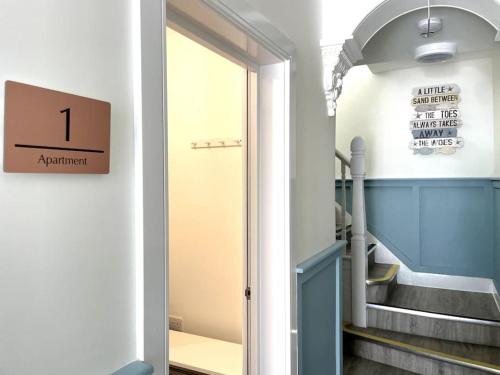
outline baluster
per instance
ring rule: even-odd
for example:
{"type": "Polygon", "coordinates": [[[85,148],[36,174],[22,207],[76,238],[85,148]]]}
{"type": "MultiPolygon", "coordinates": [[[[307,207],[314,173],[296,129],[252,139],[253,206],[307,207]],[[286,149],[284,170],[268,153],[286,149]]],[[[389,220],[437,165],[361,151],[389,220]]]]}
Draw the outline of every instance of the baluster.
{"type": "Polygon", "coordinates": [[[353,184],[352,222],[351,257],[352,289],[352,317],[354,325],[360,327],[366,327],[366,277],[367,273],[366,240],[366,219],[364,189],[365,169],[365,145],[364,140],[360,137],[355,137],[351,143],[351,152],[352,156],[350,165],[353,184]]]}
{"type": "Polygon", "coordinates": [[[341,164],[341,176],[342,180],[341,187],[341,196],[342,194],[341,200],[342,198],[341,205],[341,237],[342,241],[347,239],[346,220],[346,207],[347,203],[346,188],[346,165],[344,161],[342,159],[341,164]]]}

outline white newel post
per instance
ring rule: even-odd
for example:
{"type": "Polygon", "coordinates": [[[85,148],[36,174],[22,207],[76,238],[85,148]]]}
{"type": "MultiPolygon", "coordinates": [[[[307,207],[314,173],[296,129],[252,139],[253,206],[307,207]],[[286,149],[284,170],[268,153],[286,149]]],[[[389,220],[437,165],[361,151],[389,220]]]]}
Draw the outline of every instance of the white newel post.
{"type": "Polygon", "coordinates": [[[362,327],[366,327],[366,276],[367,272],[366,239],[366,216],[365,209],[364,180],[366,175],[365,168],[365,143],[362,137],[355,137],[351,143],[351,151],[352,155],[351,162],[351,174],[353,182],[352,215],[351,263],[352,283],[352,319],[355,326],[362,327]]]}
{"type": "MultiPolygon", "coordinates": [[[[366,223],[364,189],[365,167],[365,147],[364,140],[360,137],[355,137],[351,144],[352,157],[350,167],[353,180],[352,232],[351,247],[352,301],[352,319],[355,326],[366,328],[366,278],[367,274],[366,239],[366,223]]],[[[355,63],[363,58],[360,47],[355,39],[346,39],[343,43],[323,46],[322,50],[325,96],[328,114],[335,130],[336,124],[337,101],[342,92],[344,78],[349,70],[355,63]]],[[[345,196],[345,186],[343,181],[342,191],[343,195],[343,211],[346,207],[345,196]]],[[[342,164],[342,178],[344,182],[345,170],[345,164],[342,164]]],[[[342,212],[343,230],[345,225],[345,211],[342,212]]],[[[342,239],[346,235],[342,232],[342,239]]]]}

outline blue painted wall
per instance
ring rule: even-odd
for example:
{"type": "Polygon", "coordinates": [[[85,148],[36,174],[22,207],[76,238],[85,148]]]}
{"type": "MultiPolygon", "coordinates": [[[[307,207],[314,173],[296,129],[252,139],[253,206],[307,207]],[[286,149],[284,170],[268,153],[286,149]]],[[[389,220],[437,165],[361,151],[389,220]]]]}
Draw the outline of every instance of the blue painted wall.
{"type": "MultiPolygon", "coordinates": [[[[487,179],[392,179],[390,180],[365,180],[365,189],[368,230],[409,267],[414,271],[432,273],[493,278],[500,276],[500,240],[495,221],[495,214],[500,215],[500,188],[494,188],[495,182],[487,179]]],[[[337,201],[340,201],[339,181],[337,183],[337,201]]],[[[348,200],[351,201],[351,191],[349,182],[348,187],[348,200]]]]}
{"type": "Polygon", "coordinates": [[[299,375],[321,375],[342,374],[342,310],[341,306],[342,300],[342,252],[346,245],[346,241],[337,241],[335,244],[297,266],[297,300],[298,352],[299,375]]]}
{"type": "Polygon", "coordinates": [[[494,205],[495,219],[494,223],[495,245],[495,281],[496,287],[498,292],[500,292],[500,181],[493,181],[494,195],[494,205]]]}

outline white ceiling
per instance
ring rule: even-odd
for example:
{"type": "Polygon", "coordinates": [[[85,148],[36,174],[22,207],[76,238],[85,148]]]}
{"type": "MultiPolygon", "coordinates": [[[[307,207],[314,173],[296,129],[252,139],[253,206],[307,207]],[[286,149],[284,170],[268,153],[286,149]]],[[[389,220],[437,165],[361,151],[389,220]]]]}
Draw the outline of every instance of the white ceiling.
{"type": "Polygon", "coordinates": [[[418,10],[402,16],[388,24],[376,33],[374,37],[368,42],[363,50],[363,59],[355,65],[368,65],[373,72],[379,72],[416,66],[421,65],[414,60],[415,47],[425,44],[446,41],[456,43],[458,52],[454,60],[472,58],[487,54],[494,49],[499,48],[499,42],[495,43],[494,39],[497,32],[492,26],[481,18],[471,13],[458,9],[445,7],[431,9],[431,17],[440,17],[443,21],[443,29],[429,38],[421,37],[417,25],[418,21],[427,17],[427,9],[418,10]]]}

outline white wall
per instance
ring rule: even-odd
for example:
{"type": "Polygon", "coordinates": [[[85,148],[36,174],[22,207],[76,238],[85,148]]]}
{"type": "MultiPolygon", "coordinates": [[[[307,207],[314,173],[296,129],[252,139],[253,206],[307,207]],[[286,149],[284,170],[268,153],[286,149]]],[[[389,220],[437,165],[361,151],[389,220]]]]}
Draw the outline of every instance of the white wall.
{"type": "MultiPolygon", "coordinates": [[[[293,269],[299,263],[331,245],[335,240],[334,174],[333,160],[335,139],[334,126],[328,121],[323,91],[321,50],[320,52],[322,0],[317,0],[246,0],[294,43],[296,50],[291,66],[292,72],[292,99],[290,104],[292,113],[291,136],[291,254],[291,265],[293,269]]],[[[297,355],[296,335],[292,334],[291,345],[290,362],[286,364],[281,363],[281,356],[274,361],[268,356],[264,356],[260,367],[271,374],[279,373],[291,363],[292,373],[296,373],[297,355]]],[[[280,352],[276,344],[286,343],[288,339],[275,337],[271,333],[262,347],[271,348],[271,354],[280,352]]],[[[295,288],[294,273],[291,269],[292,276],[291,289],[291,330],[296,328],[295,288]]]]}
{"type": "Polygon", "coordinates": [[[349,144],[353,137],[360,135],[364,136],[367,146],[367,177],[372,178],[421,178],[444,177],[490,177],[495,175],[494,125],[493,108],[492,58],[477,59],[425,66],[374,74],[365,66],[355,67],[349,72],[344,81],[343,93],[340,98],[337,120],[337,148],[346,154],[349,154],[349,144]],[[457,83],[461,88],[461,101],[459,105],[464,125],[458,129],[458,136],[464,138],[465,146],[453,155],[414,155],[408,146],[412,138],[409,123],[414,110],[410,104],[412,88],[416,87],[442,83],[457,83]]]}
{"type": "Polygon", "coordinates": [[[342,2],[327,0],[322,0],[321,27],[321,37],[323,45],[340,43],[352,36],[352,33],[361,21],[377,6],[384,2],[380,0],[358,0],[354,3],[350,2],[342,2]]]}
{"type": "Polygon", "coordinates": [[[333,186],[334,170],[332,163],[335,136],[333,127],[329,124],[326,114],[326,106],[323,93],[320,41],[339,43],[343,42],[369,12],[383,1],[377,0],[358,0],[355,5],[351,2],[339,2],[328,0],[312,0],[308,1],[294,0],[246,0],[289,37],[296,45],[296,58],[294,62],[295,98],[293,105],[296,115],[296,121],[294,135],[294,178],[292,186],[292,204],[293,208],[292,227],[292,249],[295,264],[330,245],[334,240],[334,221],[333,186]],[[324,203],[332,201],[331,205],[324,203]]]}
{"type": "MultiPolygon", "coordinates": [[[[108,374],[135,359],[133,183],[133,133],[130,1],[116,0],[103,1],[29,0],[3,0],[0,18],[0,76],[2,82],[9,79],[109,101],[112,105],[111,132],[111,163],[109,175],[0,174],[0,375],[14,375],[49,374],[54,375],[97,375],[108,374]]],[[[0,91],[0,112],[3,112],[3,87],[0,91]]],[[[3,131],[0,131],[0,147],[3,151],[3,131]]]]}
{"type": "Polygon", "coordinates": [[[335,207],[332,199],[334,192],[332,183],[334,176],[332,157],[334,153],[334,128],[328,121],[323,91],[321,54],[320,50],[321,26],[321,0],[304,1],[300,0],[248,0],[251,4],[294,42],[296,49],[293,74],[295,87],[294,103],[292,103],[296,117],[295,129],[293,133],[294,141],[294,159],[292,189],[292,251],[295,264],[324,249],[335,241],[334,231],[335,207]]]}
{"type": "Polygon", "coordinates": [[[243,151],[242,147],[203,149],[191,149],[191,142],[204,139],[223,138],[241,139],[246,115],[246,70],[241,67],[168,28],[167,37],[168,94],[169,98],[168,127],[169,149],[168,155],[169,171],[169,301],[170,315],[182,317],[184,332],[238,343],[242,342],[243,292],[243,209],[244,205],[243,166],[243,151]]]}

